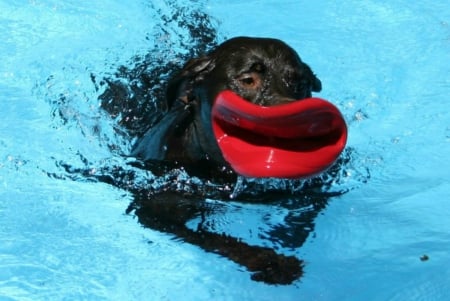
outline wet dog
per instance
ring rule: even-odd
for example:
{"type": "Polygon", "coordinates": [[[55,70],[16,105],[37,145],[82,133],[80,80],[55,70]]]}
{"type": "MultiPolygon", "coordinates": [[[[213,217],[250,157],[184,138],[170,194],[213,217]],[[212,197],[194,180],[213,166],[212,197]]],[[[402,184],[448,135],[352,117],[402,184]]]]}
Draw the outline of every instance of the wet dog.
{"type": "MultiPolygon", "coordinates": [[[[149,169],[156,175],[160,174],[165,179],[163,187],[152,191],[151,187],[134,185],[135,173],[115,167],[105,176],[102,172],[97,176],[97,180],[131,191],[134,197],[126,213],[134,213],[142,225],[152,229],[171,234],[208,252],[219,254],[245,267],[252,274],[251,279],[271,284],[290,284],[303,274],[303,261],[293,256],[281,254],[270,248],[249,244],[243,240],[229,235],[216,233],[209,228],[205,218],[214,211],[204,200],[205,196],[221,199],[227,199],[232,190],[217,189],[216,183],[226,183],[220,187],[233,187],[236,175],[224,159],[213,132],[211,117],[213,105],[218,94],[229,89],[249,102],[264,106],[271,106],[304,99],[321,90],[321,82],[293,49],[279,39],[238,37],[224,42],[205,55],[190,59],[181,69],[170,61],[153,65],[151,61],[129,67],[122,66],[113,78],[105,78],[101,81],[107,85],[105,91],[100,97],[103,109],[114,117],[120,117],[119,124],[127,130],[128,136],[139,137],[131,152],[131,156],[141,159],[130,163],[134,167],[149,169]],[[188,192],[178,191],[178,177],[170,178],[172,165],[184,167],[191,176],[201,176],[213,181],[212,192],[206,187],[194,188],[188,192]],[[197,229],[191,229],[186,225],[197,216],[202,217],[197,229]],[[164,76],[172,69],[176,70],[166,83],[164,76]],[[162,89],[165,85],[165,96],[162,89]]],[[[265,191],[263,196],[243,195],[250,202],[275,203],[289,210],[306,207],[311,208],[299,215],[297,210],[287,217],[286,224],[277,226],[268,235],[284,248],[296,248],[302,245],[314,227],[314,219],[327,203],[329,196],[305,193],[294,198],[289,194],[289,203],[278,202],[286,196],[277,192],[271,194],[265,191]]],[[[78,173],[91,175],[91,168],[78,173]]],[[[311,191],[316,191],[317,184],[313,181],[311,191]]],[[[74,171],[69,165],[66,170],[74,171]]]]}
{"type": "Polygon", "coordinates": [[[231,90],[246,100],[255,104],[266,106],[270,106],[310,97],[312,92],[319,92],[321,88],[321,82],[293,49],[280,40],[267,38],[236,37],[226,41],[205,56],[189,60],[180,71],[170,79],[166,92],[167,111],[158,123],[147,131],[134,145],[131,155],[147,162],[163,161],[176,162],[183,166],[192,166],[196,169],[201,166],[217,166],[221,168],[228,165],[222,155],[214,136],[211,123],[211,111],[213,103],[219,93],[225,90],[231,90]]]}

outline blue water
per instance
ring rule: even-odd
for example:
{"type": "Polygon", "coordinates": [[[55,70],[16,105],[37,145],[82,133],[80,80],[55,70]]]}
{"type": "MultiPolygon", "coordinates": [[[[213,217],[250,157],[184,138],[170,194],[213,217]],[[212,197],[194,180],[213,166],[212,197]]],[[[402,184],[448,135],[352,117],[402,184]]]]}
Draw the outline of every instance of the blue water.
{"type": "MultiPolygon", "coordinates": [[[[447,1],[423,3],[407,1],[265,1],[122,1],[104,0],[85,3],[78,1],[10,1],[0,0],[0,276],[0,300],[398,300],[447,300],[450,287],[450,112],[448,103],[450,95],[450,12],[447,1]],[[295,48],[321,79],[324,89],[319,95],[335,103],[342,111],[349,124],[349,146],[355,154],[335,188],[350,191],[330,200],[327,207],[314,219],[314,229],[302,246],[291,248],[281,246],[264,236],[273,225],[282,224],[289,211],[276,205],[253,204],[207,199],[219,209],[211,218],[217,218],[217,228],[252,243],[271,247],[305,260],[305,275],[293,284],[275,286],[252,281],[245,269],[226,259],[179,240],[170,235],[145,228],[126,209],[132,200],[130,192],[103,183],[66,176],[60,162],[82,167],[84,157],[90,162],[93,175],[101,166],[124,165],[123,159],[112,151],[110,145],[125,152],[130,146],[130,141],[114,132],[115,122],[99,109],[98,94],[89,76],[111,74],[121,64],[127,65],[134,55],[143,55],[158,44],[173,54],[186,51],[176,43],[186,35],[174,22],[165,24],[160,17],[180,8],[203,11],[211,17],[220,39],[239,35],[268,36],[282,39],[295,48]],[[158,35],[162,26],[166,28],[165,35],[158,35]]],[[[151,175],[141,172],[140,181],[151,175]]]]}

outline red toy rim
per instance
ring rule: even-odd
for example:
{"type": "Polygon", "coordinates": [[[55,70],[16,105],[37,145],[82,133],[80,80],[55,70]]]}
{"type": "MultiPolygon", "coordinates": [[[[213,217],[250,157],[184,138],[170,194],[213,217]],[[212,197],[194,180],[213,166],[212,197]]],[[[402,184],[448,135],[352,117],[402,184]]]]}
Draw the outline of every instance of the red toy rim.
{"type": "Polygon", "coordinates": [[[310,177],[324,171],[333,164],[345,147],[347,136],[347,126],[339,110],[332,104],[325,100],[318,98],[310,98],[270,107],[256,105],[227,90],[220,93],[214,103],[212,110],[212,124],[215,137],[225,159],[238,174],[249,177],[304,178],[310,177]]]}

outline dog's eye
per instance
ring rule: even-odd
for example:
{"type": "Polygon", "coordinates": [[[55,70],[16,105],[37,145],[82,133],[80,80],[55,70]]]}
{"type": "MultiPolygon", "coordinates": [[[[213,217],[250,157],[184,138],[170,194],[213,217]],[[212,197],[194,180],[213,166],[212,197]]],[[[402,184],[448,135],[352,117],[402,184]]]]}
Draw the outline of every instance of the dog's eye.
{"type": "Polygon", "coordinates": [[[254,84],[255,81],[254,81],[253,77],[242,77],[244,78],[240,78],[241,83],[242,83],[246,85],[250,85],[254,84]]]}
{"type": "Polygon", "coordinates": [[[261,81],[260,77],[256,74],[252,72],[253,73],[245,73],[240,75],[237,79],[240,85],[245,88],[255,88],[259,86],[261,81]]]}

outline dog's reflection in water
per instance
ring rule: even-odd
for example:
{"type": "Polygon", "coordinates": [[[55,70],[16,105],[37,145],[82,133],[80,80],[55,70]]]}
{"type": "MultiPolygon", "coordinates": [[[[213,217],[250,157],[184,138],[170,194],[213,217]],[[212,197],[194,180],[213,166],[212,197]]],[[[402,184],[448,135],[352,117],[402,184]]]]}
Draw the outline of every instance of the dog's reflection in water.
{"type": "MultiPolygon", "coordinates": [[[[251,279],[269,284],[278,284],[285,285],[290,284],[301,277],[303,273],[303,260],[291,255],[284,255],[273,248],[247,243],[244,238],[234,237],[226,233],[215,232],[212,225],[223,212],[221,207],[213,206],[198,194],[182,193],[169,189],[161,192],[151,193],[147,191],[135,192],[133,200],[126,213],[135,214],[142,225],[151,229],[171,234],[208,252],[216,253],[245,267],[251,274],[251,279]],[[192,221],[197,222],[192,227],[192,221]]],[[[309,233],[314,231],[314,221],[316,217],[326,206],[330,198],[342,193],[328,193],[318,192],[325,184],[318,180],[307,185],[302,193],[292,194],[276,192],[264,192],[248,194],[244,193],[238,196],[233,202],[243,204],[257,204],[271,208],[275,206],[280,206],[288,212],[283,221],[264,233],[257,234],[262,244],[267,243],[291,250],[301,247],[308,237],[309,233]]],[[[343,160],[341,160],[328,172],[332,173],[339,168],[343,160]]],[[[222,194],[223,199],[227,197],[222,194]]]]}

